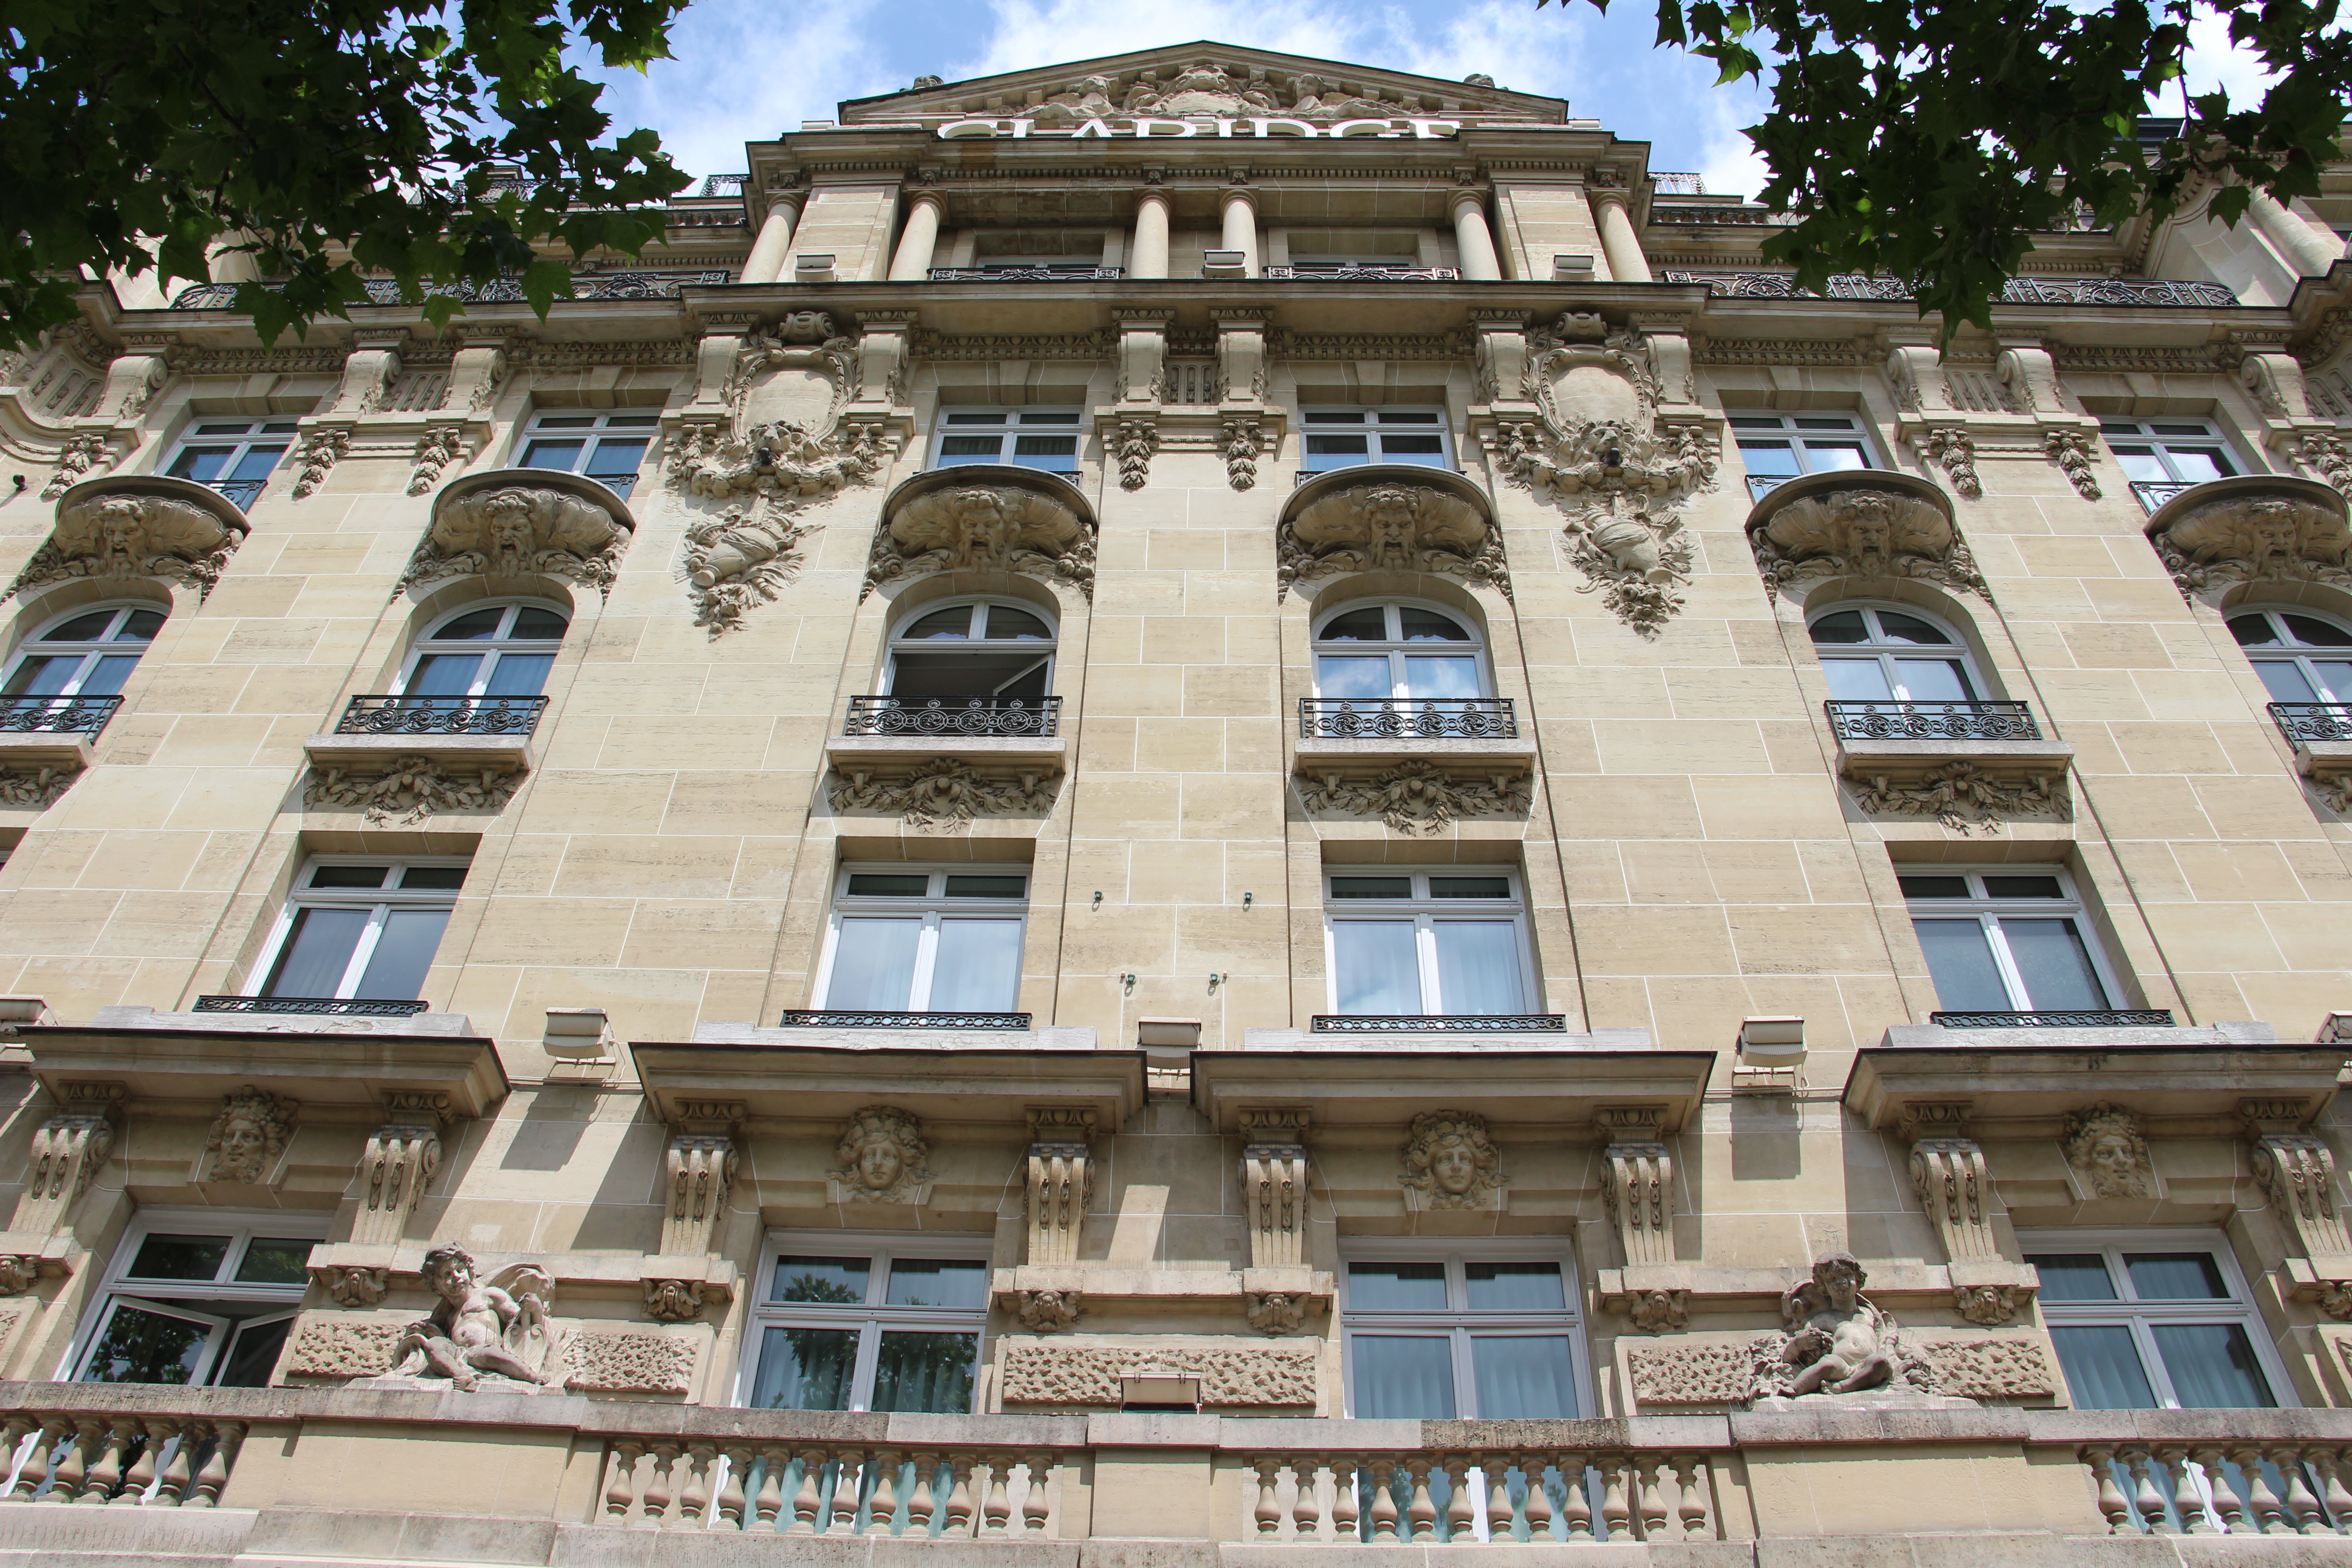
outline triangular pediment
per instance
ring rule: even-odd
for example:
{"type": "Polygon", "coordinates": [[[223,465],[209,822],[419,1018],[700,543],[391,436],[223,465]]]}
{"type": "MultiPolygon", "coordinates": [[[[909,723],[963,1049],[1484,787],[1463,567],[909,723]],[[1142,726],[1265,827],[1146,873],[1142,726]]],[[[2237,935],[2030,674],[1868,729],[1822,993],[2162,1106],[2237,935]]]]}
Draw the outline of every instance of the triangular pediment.
{"type": "Polygon", "coordinates": [[[1481,79],[1463,82],[1204,40],[907,89],[840,104],[841,124],[933,122],[976,115],[1004,116],[1037,112],[1049,118],[1093,115],[1297,115],[1314,121],[1360,117],[1431,115],[1465,121],[1563,122],[1568,105],[1560,99],[1499,89],[1481,79]]]}

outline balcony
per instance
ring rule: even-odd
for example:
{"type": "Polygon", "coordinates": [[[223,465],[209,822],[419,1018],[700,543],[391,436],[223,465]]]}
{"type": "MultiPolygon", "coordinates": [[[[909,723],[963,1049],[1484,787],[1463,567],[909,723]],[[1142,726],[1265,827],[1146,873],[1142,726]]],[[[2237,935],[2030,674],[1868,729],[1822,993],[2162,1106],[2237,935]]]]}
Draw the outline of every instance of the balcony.
{"type": "Polygon", "coordinates": [[[1310,1018],[1310,1034],[1492,1034],[1566,1033],[1565,1015],[1318,1015],[1310,1018]]]}
{"type": "Polygon", "coordinates": [[[2145,515],[2152,516],[2167,502],[2198,486],[2195,481],[2168,481],[2135,480],[2130,483],[2131,490],[2142,508],[2145,515]]]}
{"type": "Polygon", "coordinates": [[[1264,268],[1261,276],[1271,280],[1366,282],[1403,281],[1459,281],[1461,275],[1457,268],[1423,267],[1416,265],[1320,266],[1310,264],[1300,266],[1270,266],[1264,268]]]}
{"type": "MultiPolygon", "coordinates": [[[[686,270],[636,270],[574,273],[569,299],[580,300],[676,299],[686,287],[722,286],[734,281],[730,268],[686,270]]],[[[527,302],[520,278],[501,278],[483,286],[468,282],[425,287],[426,297],[446,297],[471,303],[527,302]]],[[[173,297],[169,307],[173,310],[232,309],[237,283],[205,283],[185,288],[173,297]]],[[[398,281],[386,277],[362,279],[371,304],[390,305],[403,302],[398,281]]],[[[283,281],[269,281],[264,287],[280,290],[283,281]]]]}
{"type": "Polygon", "coordinates": [[[15,696],[0,699],[0,763],[28,770],[79,770],[90,765],[93,742],[121,707],[120,695],[83,697],[15,696]]]}
{"type": "Polygon", "coordinates": [[[366,695],[352,698],[331,734],[309,736],[305,747],[314,766],[335,770],[379,768],[403,757],[423,755],[446,766],[508,771],[530,768],[536,761],[530,743],[549,702],[544,696],[467,697],[463,696],[366,695]]]}
{"type": "Polygon", "coordinates": [[[1123,268],[1091,265],[1066,266],[1038,265],[1025,266],[957,268],[934,267],[928,270],[928,280],[936,283],[982,282],[1040,282],[1116,281],[1125,277],[1123,268]]]}
{"type": "Polygon", "coordinates": [[[1950,827],[2011,816],[2063,814],[2067,809],[2067,770],[2074,753],[2072,745],[2043,737],[2028,705],[2011,701],[1831,701],[1823,707],[1838,747],[1836,764],[1864,813],[1932,816],[1950,827]]]}
{"type": "Polygon", "coordinates": [[[199,1014],[277,1015],[393,1018],[408,1018],[429,1011],[429,1004],[422,1000],[400,1000],[372,998],[333,998],[209,994],[198,996],[192,1010],[199,1014]]]}
{"type": "Polygon", "coordinates": [[[1933,703],[1832,700],[1824,704],[1834,734],[1842,741],[2039,741],[2042,739],[2027,703],[2006,701],[1978,701],[1933,703]]]}
{"type": "MultiPolygon", "coordinates": [[[[2000,301],[2007,304],[2050,304],[2213,309],[2238,306],[2236,295],[2220,283],[2166,280],[2099,278],[2014,278],[2004,286],[2000,301]]],[[[1911,288],[1895,278],[1848,274],[1830,276],[1822,293],[1798,288],[1791,274],[1751,272],[1702,272],[1668,269],[1660,279],[1668,284],[1703,284],[1713,297],[1737,299],[1826,299],[1880,301],[1910,301],[1914,297],[1911,288]]]]}
{"type": "Polygon", "coordinates": [[[942,756],[1017,769],[1024,763],[1050,771],[1062,765],[1067,745],[1060,731],[1061,696],[1009,700],[859,696],[851,698],[840,736],[826,741],[827,756],[838,770],[866,770],[942,756]]]}
{"type": "Polygon", "coordinates": [[[1932,1026],[1948,1029],[2041,1028],[2169,1028],[2175,1026],[2174,1015],[2168,1009],[2111,1009],[2084,1011],[1938,1011],[1929,1014],[1928,1023],[1932,1026]]]}
{"type": "Polygon", "coordinates": [[[1533,740],[1520,737],[1513,700],[1500,698],[1441,700],[1301,698],[1297,761],[1300,772],[1318,776],[1335,763],[1359,767],[1391,764],[1407,760],[1460,762],[1468,764],[1498,763],[1514,774],[1527,771],[1537,754],[1533,740]]]}
{"type": "Polygon", "coordinates": [[[834,1028],[992,1030],[1024,1032],[1031,1028],[1033,1015],[1024,1012],[930,1012],[787,1009],[780,1016],[779,1028],[834,1028]]]}
{"type": "Polygon", "coordinates": [[[2318,784],[2333,808],[2343,811],[2352,807],[2352,703],[2269,703],[2271,716],[2294,752],[2298,772],[2318,784]]]}

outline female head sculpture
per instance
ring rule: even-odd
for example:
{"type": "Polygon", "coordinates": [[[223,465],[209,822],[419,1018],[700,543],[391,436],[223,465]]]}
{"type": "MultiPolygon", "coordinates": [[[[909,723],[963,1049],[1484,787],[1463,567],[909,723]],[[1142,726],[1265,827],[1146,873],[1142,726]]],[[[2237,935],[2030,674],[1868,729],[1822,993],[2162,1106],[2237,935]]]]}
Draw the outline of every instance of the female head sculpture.
{"type": "Polygon", "coordinates": [[[289,1131],[294,1108],[292,1102],[250,1086],[226,1094],[208,1136],[206,1181],[257,1184],[266,1182],[283,1151],[289,1131]]]}
{"type": "Polygon", "coordinates": [[[915,1201],[918,1191],[933,1179],[925,1163],[929,1152],[916,1117],[890,1106],[874,1105],[855,1112],[835,1148],[836,1164],[827,1176],[845,1189],[853,1201],[903,1203],[915,1201]]]}
{"type": "Polygon", "coordinates": [[[1497,1150],[1490,1138],[1484,1118],[1466,1111],[1444,1110],[1418,1114],[1412,1124],[1409,1140],[1401,1151],[1401,1184],[1420,1194],[1423,1205],[1430,1208],[1484,1208],[1487,1194],[1500,1190],[1505,1184],[1497,1150]]]}

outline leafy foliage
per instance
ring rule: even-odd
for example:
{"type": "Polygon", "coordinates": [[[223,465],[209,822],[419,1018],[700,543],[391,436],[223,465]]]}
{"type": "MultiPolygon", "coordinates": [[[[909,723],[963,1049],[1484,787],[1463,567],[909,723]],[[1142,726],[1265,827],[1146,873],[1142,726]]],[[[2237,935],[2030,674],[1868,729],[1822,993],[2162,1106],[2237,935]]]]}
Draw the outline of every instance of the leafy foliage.
{"type": "Polygon", "coordinates": [[[2212,216],[2234,224],[2259,190],[2284,201],[2318,193],[2320,170],[2334,157],[2352,78],[2352,37],[2338,29],[2336,0],[2110,0],[2095,8],[2036,0],[1657,0],[1658,44],[1679,46],[1718,65],[1724,83],[1773,70],[1772,109],[1749,132],[1770,173],[1759,200],[1796,219],[1764,243],[1765,259],[1793,266],[1799,286],[1819,289],[1832,270],[1891,275],[1914,288],[1922,313],[1942,312],[1947,339],[1962,321],[1986,327],[2003,282],[2018,272],[2035,232],[2059,228],[2079,209],[2115,225],[2145,209],[2159,220],[2210,192],[2212,216]],[[2226,17],[2230,38],[2277,77],[2256,107],[2233,104],[2222,90],[2190,99],[2187,118],[2161,142],[2144,146],[2137,132],[2151,94],[2182,77],[2191,22],[2201,12],[2226,17]]]}
{"type": "Polygon", "coordinates": [[[244,283],[235,298],[266,342],[365,299],[362,272],[389,274],[436,325],[457,313],[458,301],[428,288],[513,275],[537,310],[570,290],[570,267],[539,255],[534,241],[559,241],[576,257],[601,247],[633,254],[664,229],[657,203],[687,184],[646,130],[605,140],[612,121],[596,105],[601,89],[562,58],[576,37],[613,67],[667,58],[668,24],[687,0],[0,0],[0,346],[28,344],[43,328],[68,318],[82,268],[204,280],[208,249],[224,235],[282,287],[244,283]],[[519,166],[520,179],[493,183],[492,163],[519,166]]]}

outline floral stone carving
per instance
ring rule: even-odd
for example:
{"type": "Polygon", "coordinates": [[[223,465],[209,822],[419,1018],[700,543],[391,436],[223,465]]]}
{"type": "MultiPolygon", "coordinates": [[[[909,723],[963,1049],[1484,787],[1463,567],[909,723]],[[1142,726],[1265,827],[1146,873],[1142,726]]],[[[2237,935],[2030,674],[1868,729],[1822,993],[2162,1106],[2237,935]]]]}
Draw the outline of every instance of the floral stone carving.
{"type": "Polygon", "coordinates": [[[88,481],[68,490],[59,501],[58,521],[48,540],[37,550],[8,591],[12,595],[54,583],[98,578],[127,582],[142,578],[167,580],[207,596],[247,529],[231,503],[202,486],[171,479],[145,477],[88,481]]]}
{"type": "Polygon", "coordinates": [[[983,774],[968,763],[940,757],[895,775],[835,770],[827,798],[835,811],[871,810],[899,813],[906,825],[926,831],[948,831],[968,826],[976,816],[1052,809],[1060,772],[1028,771],[1003,778],[983,774]]]}
{"type": "Polygon", "coordinates": [[[992,470],[987,482],[975,481],[969,468],[937,471],[912,479],[890,496],[876,535],[861,599],[882,584],[946,571],[1015,572],[1068,584],[1092,600],[1097,529],[1081,493],[1050,476],[1016,479],[1017,470],[992,470]]]}
{"type": "Polygon", "coordinates": [[[495,811],[502,808],[520,786],[524,775],[519,771],[481,770],[472,773],[455,773],[426,755],[414,754],[394,758],[382,772],[362,773],[339,769],[313,772],[305,786],[305,806],[359,808],[372,825],[417,826],[440,811],[495,811]]]}
{"type": "Polygon", "coordinates": [[[1905,578],[1931,582],[1959,591],[1984,594],[1984,582],[1937,487],[1898,474],[1878,474],[1865,478],[1843,473],[1806,477],[1778,488],[1759,503],[1748,524],[1748,539],[1769,591],[1774,594],[1824,577],[1905,578]]]}
{"type": "Polygon", "coordinates": [[[1863,1293],[1867,1273],[1851,1253],[1831,1252],[1813,1262],[1810,1276],[1784,1291],[1781,1307],[1784,1328],[1779,1334],[1761,1336],[1751,1343],[1756,1398],[1796,1399],[1813,1394],[1848,1394],[1901,1387],[1929,1395],[1940,1392],[1932,1365],[1902,1342],[1895,1320],[1863,1293]]]}
{"type": "Polygon", "coordinates": [[[1883,774],[1849,782],[1858,805],[1864,812],[1933,816],[1946,827],[1964,834],[1974,828],[1997,829],[2001,818],[2020,816],[2063,816],[2067,808],[2063,773],[2033,775],[2015,781],[1989,775],[1972,762],[1958,761],[1936,766],[1914,780],[1895,781],[1883,774]]]}
{"type": "Polygon", "coordinates": [[[256,1184],[265,1182],[283,1152],[299,1106],[296,1102],[249,1086],[223,1096],[223,1108],[212,1126],[207,1139],[205,1181],[256,1184]]]}
{"type": "Polygon", "coordinates": [[[2100,1198],[2151,1198],[2160,1196],[2149,1147],[2132,1112],[2119,1105],[2103,1102],[2067,1116],[2062,1143],[2069,1166],[2086,1195],[2100,1198]]]}
{"type": "Polygon", "coordinates": [[[1319,1351],[1315,1345],[1268,1344],[1244,1346],[1091,1345],[1053,1342],[1004,1342],[1000,1366],[1002,1398],[1005,1404],[1117,1407],[1119,1402],[1119,1377],[1142,1371],[1171,1372],[1200,1377],[1203,1406],[1313,1406],[1317,1399],[1319,1351]]]}
{"type": "Polygon", "coordinates": [[[898,1204],[920,1204],[933,1177],[926,1163],[928,1148],[916,1116],[889,1106],[873,1104],[854,1113],[835,1148],[836,1166],[826,1173],[828,1181],[836,1184],[848,1201],[898,1204]]]}
{"type": "Polygon", "coordinates": [[[382,1301],[389,1289],[389,1269],[381,1268],[326,1266],[315,1271],[314,1277],[338,1305],[349,1309],[373,1307],[382,1301]]]}
{"type": "Polygon", "coordinates": [[[79,770],[43,767],[0,772],[0,804],[44,807],[55,803],[79,777],[79,770]]]}
{"type": "Polygon", "coordinates": [[[685,558],[678,575],[687,583],[697,623],[715,636],[739,626],[745,613],[756,604],[773,601],[803,563],[799,546],[806,531],[776,513],[759,514],[740,504],[730,506],[719,516],[688,525],[685,534],[685,558]]]}
{"type": "Polygon", "coordinates": [[[2352,588],[2352,530],[2347,530],[2346,500],[2329,487],[2315,481],[2273,476],[2250,476],[2202,484],[2160,507],[2147,524],[2147,535],[2184,596],[2252,582],[2312,582],[2352,588]]]}
{"type": "Polygon", "coordinates": [[[593,481],[541,470],[494,470],[454,481],[436,499],[433,521],[404,572],[397,591],[410,592],[448,577],[478,574],[506,578],[547,574],[609,593],[619,556],[635,525],[616,496],[593,481]]]}
{"type": "Polygon", "coordinates": [[[1372,471],[1358,467],[1301,486],[1286,506],[1276,534],[1278,598],[1302,579],[1379,570],[1437,573],[1509,595],[1508,575],[1499,533],[1492,525],[1485,500],[1466,480],[1432,471],[1392,467],[1372,471]]]}
{"type": "Polygon", "coordinates": [[[560,1363],[552,1352],[561,1339],[548,1313],[554,1285],[545,1271],[528,1264],[509,1265],[487,1282],[478,1279],[476,1262],[465,1248],[452,1244],[433,1248],[424,1259],[422,1276],[440,1300],[428,1317],[407,1324],[394,1350],[393,1376],[450,1381],[458,1390],[477,1390],[485,1376],[536,1386],[555,1381],[560,1363]]]}
{"type": "Polygon", "coordinates": [[[1427,1209],[1481,1209],[1496,1207],[1507,1181],[1484,1117],[1467,1111],[1440,1110],[1416,1114],[1400,1156],[1402,1170],[1399,1179],[1412,1206],[1427,1209]]]}
{"type": "Polygon", "coordinates": [[[2101,500],[2103,492],[2095,473],[2095,461],[2088,437],[2078,431],[2060,430],[2048,432],[2044,438],[2044,453],[2067,478],[2082,499],[2088,500],[2101,500]]]}
{"type": "Polygon", "coordinates": [[[1360,816],[1379,815],[1396,832],[1422,836],[1433,836],[1465,816],[1515,815],[1528,811],[1532,798],[1528,780],[1497,773],[1484,781],[1455,778],[1443,764],[1411,758],[1368,778],[1351,779],[1336,772],[1301,782],[1301,799],[1308,812],[1340,811],[1360,816]]]}

